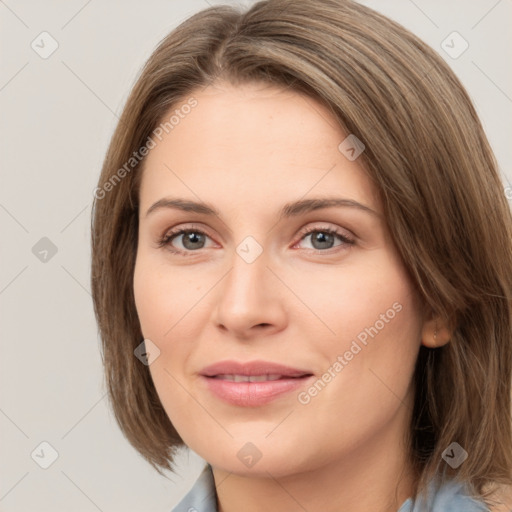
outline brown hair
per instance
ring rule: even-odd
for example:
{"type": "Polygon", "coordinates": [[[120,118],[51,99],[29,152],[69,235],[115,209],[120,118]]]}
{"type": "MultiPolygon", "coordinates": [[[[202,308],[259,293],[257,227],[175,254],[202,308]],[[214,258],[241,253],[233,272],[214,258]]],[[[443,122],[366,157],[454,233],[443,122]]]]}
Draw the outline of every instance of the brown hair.
{"type": "Polygon", "coordinates": [[[92,294],[101,337],[108,392],[117,421],[131,444],[159,471],[172,468],[174,452],[183,442],[166,415],[155,390],[148,368],[136,359],[133,352],[143,339],[134,301],[133,278],[138,232],[138,192],[144,159],[125,165],[146,142],[168,110],[199,89],[222,79],[234,84],[257,81],[291,88],[326,104],[345,132],[355,134],[367,146],[361,158],[380,195],[393,240],[425,304],[425,312],[449,320],[454,332],[449,344],[436,348],[421,347],[414,375],[415,401],[408,441],[411,460],[418,473],[418,493],[434,475],[441,473],[471,484],[474,493],[487,498],[486,486],[512,484],[511,380],[512,374],[512,218],[494,156],[467,92],[442,58],[406,29],[377,12],[349,0],[270,0],[257,2],[245,13],[226,6],[211,7],[193,15],[169,34],[150,57],[128,99],[106,155],[94,201],[92,225],[92,294]],[[444,450],[456,440],[470,455],[457,470],[450,469],[441,458],[444,450]]]}

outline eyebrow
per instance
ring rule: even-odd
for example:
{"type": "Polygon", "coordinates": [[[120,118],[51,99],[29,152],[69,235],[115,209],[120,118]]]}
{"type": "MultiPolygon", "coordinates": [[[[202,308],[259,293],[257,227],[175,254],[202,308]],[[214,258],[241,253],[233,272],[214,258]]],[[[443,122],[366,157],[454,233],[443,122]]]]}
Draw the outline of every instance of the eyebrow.
{"type": "MultiPolygon", "coordinates": [[[[372,215],[380,219],[382,215],[365,205],[351,199],[332,197],[334,198],[315,198],[299,200],[294,202],[286,203],[279,213],[279,220],[296,216],[320,209],[334,207],[349,207],[372,215]]],[[[220,217],[220,212],[211,205],[203,202],[199,202],[178,198],[170,198],[166,197],[159,200],[152,205],[146,212],[146,218],[152,213],[161,209],[173,209],[207,215],[220,217]]]]}

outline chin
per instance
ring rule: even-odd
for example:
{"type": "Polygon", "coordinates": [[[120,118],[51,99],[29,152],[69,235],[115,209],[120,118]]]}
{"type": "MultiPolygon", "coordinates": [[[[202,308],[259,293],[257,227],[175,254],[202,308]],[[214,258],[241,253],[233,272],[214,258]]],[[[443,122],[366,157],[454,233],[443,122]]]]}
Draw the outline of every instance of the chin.
{"type": "Polygon", "coordinates": [[[217,439],[210,439],[207,445],[194,447],[190,445],[192,449],[214,467],[241,476],[269,478],[269,474],[276,478],[309,471],[316,466],[320,466],[327,461],[321,461],[318,452],[316,454],[298,450],[299,446],[309,446],[315,448],[312,444],[304,440],[290,436],[285,439],[277,437],[273,440],[274,433],[268,438],[268,431],[259,436],[253,435],[236,436],[232,438],[227,438],[221,442],[217,439]]]}

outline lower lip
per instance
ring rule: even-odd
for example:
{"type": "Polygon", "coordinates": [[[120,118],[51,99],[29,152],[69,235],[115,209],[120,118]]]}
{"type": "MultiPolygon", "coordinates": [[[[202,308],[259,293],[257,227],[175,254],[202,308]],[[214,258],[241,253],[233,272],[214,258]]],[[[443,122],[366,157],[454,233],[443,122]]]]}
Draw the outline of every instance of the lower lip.
{"type": "Polygon", "coordinates": [[[313,377],[308,376],[293,378],[284,378],[272,381],[248,382],[237,382],[202,376],[202,377],[210,391],[223,400],[234,405],[245,407],[253,407],[267,404],[281,395],[294,391],[301,387],[313,377]]]}

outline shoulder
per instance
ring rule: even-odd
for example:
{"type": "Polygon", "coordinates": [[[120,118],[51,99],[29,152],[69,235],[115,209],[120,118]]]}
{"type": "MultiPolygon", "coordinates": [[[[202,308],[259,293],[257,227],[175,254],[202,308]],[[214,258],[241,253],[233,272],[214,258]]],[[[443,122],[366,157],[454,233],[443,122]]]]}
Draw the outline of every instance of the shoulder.
{"type": "Polygon", "coordinates": [[[501,485],[496,487],[496,488],[490,496],[488,502],[490,503],[489,508],[490,512],[512,512],[512,485],[501,485]]]}
{"type": "Polygon", "coordinates": [[[428,487],[426,496],[423,494],[418,495],[416,500],[409,499],[398,512],[422,512],[426,510],[430,512],[498,512],[491,509],[482,501],[472,497],[468,487],[464,482],[454,480],[450,480],[438,485],[431,481],[428,487]]]}
{"type": "Polygon", "coordinates": [[[472,496],[467,485],[463,482],[453,480],[443,484],[436,494],[433,501],[434,509],[445,512],[457,512],[461,511],[468,512],[490,512],[486,504],[482,501],[473,497],[472,496]]]}

